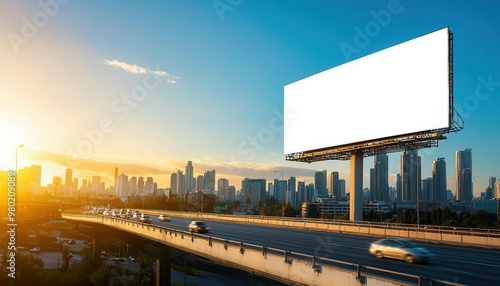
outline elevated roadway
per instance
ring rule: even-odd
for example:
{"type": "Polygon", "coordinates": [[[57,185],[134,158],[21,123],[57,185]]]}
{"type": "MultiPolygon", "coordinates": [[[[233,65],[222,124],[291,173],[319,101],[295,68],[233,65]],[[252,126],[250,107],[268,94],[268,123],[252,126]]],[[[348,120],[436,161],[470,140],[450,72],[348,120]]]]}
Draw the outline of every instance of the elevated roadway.
{"type": "MultiPolygon", "coordinates": [[[[315,231],[241,223],[214,221],[205,218],[211,229],[209,236],[191,235],[185,232],[189,223],[192,218],[172,216],[171,222],[160,222],[153,215],[153,227],[143,226],[135,221],[123,221],[119,219],[100,218],[112,227],[119,227],[124,224],[133,232],[156,241],[164,239],[163,243],[179,248],[234,267],[238,267],[236,262],[227,260],[227,252],[232,249],[235,256],[241,255],[240,259],[251,257],[253,250],[254,259],[266,257],[264,253],[277,255],[276,266],[288,260],[295,261],[294,265],[304,264],[307,270],[314,270],[306,283],[289,283],[299,285],[304,284],[323,285],[313,277],[325,275],[331,269],[350,277],[351,281],[371,281],[370,286],[377,281],[383,285],[417,284],[419,280],[424,285],[451,285],[477,285],[480,278],[480,285],[497,285],[499,280],[497,276],[500,269],[500,252],[495,250],[421,243],[436,255],[429,265],[411,264],[388,259],[378,260],[368,254],[369,243],[376,239],[371,237],[341,234],[332,232],[315,231]],[[194,245],[183,245],[168,239],[168,236],[181,238],[197,245],[210,245],[211,250],[216,245],[222,246],[226,254],[218,252],[221,256],[207,255],[206,248],[196,252],[194,245]],[[372,277],[381,277],[380,281],[372,277]],[[149,230],[144,232],[144,227],[149,230]]],[[[262,271],[257,264],[254,268],[246,266],[238,268],[258,273],[262,271]]],[[[63,218],[81,222],[85,219],[63,214],[63,218]]],[[[99,217],[93,217],[93,222],[99,222],[99,217]]],[[[242,260],[242,265],[249,265],[248,261],[242,260]]],[[[269,274],[262,273],[266,276],[276,278],[269,274]]],[[[287,273],[282,281],[287,281],[287,273]]]]}

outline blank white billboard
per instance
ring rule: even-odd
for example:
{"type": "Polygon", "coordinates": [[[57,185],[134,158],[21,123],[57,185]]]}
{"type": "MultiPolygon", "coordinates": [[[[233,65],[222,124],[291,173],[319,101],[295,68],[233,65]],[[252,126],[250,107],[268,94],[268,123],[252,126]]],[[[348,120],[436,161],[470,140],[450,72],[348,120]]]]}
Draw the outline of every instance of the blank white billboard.
{"type": "Polygon", "coordinates": [[[284,87],[284,113],[285,117],[284,138],[284,153],[289,154],[418,132],[450,127],[449,116],[449,28],[439,30],[330,69],[290,84],[284,87]]]}

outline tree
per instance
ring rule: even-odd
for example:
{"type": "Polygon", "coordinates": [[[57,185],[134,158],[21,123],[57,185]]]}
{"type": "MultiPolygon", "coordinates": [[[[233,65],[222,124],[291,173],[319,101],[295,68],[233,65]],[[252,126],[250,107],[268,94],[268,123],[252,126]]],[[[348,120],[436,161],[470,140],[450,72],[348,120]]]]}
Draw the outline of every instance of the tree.
{"type": "Polygon", "coordinates": [[[70,257],[69,248],[65,245],[63,245],[62,254],[61,253],[62,259],[62,264],[60,269],[61,273],[65,273],[68,271],[69,267],[69,263],[70,257]]]}
{"type": "Polygon", "coordinates": [[[249,196],[247,196],[245,200],[245,204],[250,204],[251,202],[251,200],[249,196]]]}
{"type": "Polygon", "coordinates": [[[146,256],[144,256],[140,258],[140,268],[139,272],[134,275],[133,281],[133,285],[142,286],[151,286],[155,284],[155,271],[153,267],[153,261],[150,257],[146,256]]]}

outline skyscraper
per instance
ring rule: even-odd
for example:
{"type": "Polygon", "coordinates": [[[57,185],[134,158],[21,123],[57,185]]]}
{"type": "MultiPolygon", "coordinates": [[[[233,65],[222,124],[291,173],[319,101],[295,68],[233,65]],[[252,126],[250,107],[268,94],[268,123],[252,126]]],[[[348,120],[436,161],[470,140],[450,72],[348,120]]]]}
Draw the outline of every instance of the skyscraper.
{"type": "Polygon", "coordinates": [[[342,196],[341,191],[339,183],[339,173],[335,171],[332,171],[330,174],[330,185],[331,195],[332,195],[338,200],[343,197],[342,196]]]}
{"type": "Polygon", "coordinates": [[[316,189],[318,192],[318,197],[326,198],[328,197],[327,182],[327,171],[325,170],[321,171],[319,171],[315,172],[315,185],[316,189]]]}
{"type": "Polygon", "coordinates": [[[266,199],[266,180],[264,179],[253,179],[245,178],[242,182],[242,191],[246,201],[247,198],[249,198],[252,205],[257,205],[260,203],[265,203],[266,199]]]}
{"type": "Polygon", "coordinates": [[[421,160],[417,150],[407,150],[400,157],[400,163],[401,185],[401,200],[410,201],[417,201],[417,192],[419,197],[421,197],[421,160]]]}
{"type": "Polygon", "coordinates": [[[432,201],[434,197],[433,191],[434,193],[434,186],[433,188],[434,182],[433,178],[427,178],[423,180],[422,181],[422,196],[421,201],[428,202],[432,201]]]}
{"type": "Polygon", "coordinates": [[[142,195],[144,190],[144,179],[141,175],[138,179],[137,184],[137,189],[138,195],[142,195]]]}
{"type": "Polygon", "coordinates": [[[228,200],[227,187],[228,189],[229,183],[228,179],[223,178],[219,178],[221,179],[218,179],[218,186],[217,191],[219,196],[223,196],[226,201],[228,200]]]}
{"type": "Polygon", "coordinates": [[[375,194],[371,196],[373,196],[375,200],[380,201],[387,201],[389,198],[388,169],[388,158],[387,154],[381,153],[374,156],[375,182],[375,194]]]}
{"type": "Polygon", "coordinates": [[[205,190],[208,190],[210,194],[215,192],[215,176],[216,178],[215,170],[211,170],[213,171],[206,171],[204,174],[204,178],[205,190]]]}
{"type": "Polygon", "coordinates": [[[296,193],[296,178],[293,176],[292,175],[288,181],[288,186],[286,194],[286,202],[291,204],[290,205],[295,208],[296,206],[297,208],[296,193]]]}
{"type": "Polygon", "coordinates": [[[172,173],[170,177],[170,188],[174,191],[172,192],[177,193],[177,173],[173,172],[172,173]]]}
{"type": "Polygon", "coordinates": [[[128,176],[122,173],[118,176],[117,189],[117,195],[120,199],[121,197],[122,202],[125,202],[127,198],[128,194],[128,184],[129,186],[128,176]]]}
{"type": "Polygon", "coordinates": [[[446,165],[445,158],[436,158],[432,163],[432,176],[433,182],[432,187],[433,187],[431,200],[435,202],[439,202],[439,203],[447,201],[447,184],[446,169],[446,165]]]}
{"type": "Polygon", "coordinates": [[[455,161],[456,165],[456,188],[457,200],[462,201],[468,202],[472,201],[473,196],[472,181],[472,149],[468,148],[467,149],[456,151],[455,161]]]}
{"type": "Polygon", "coordinates": [[[186,192],[192,192],[194,191],[193,178],[194,178],[193,173],[193,168],[192,161],[188,161],[188,162],[185,168],[185,188],[186,192]]]}
{"type": "Polygon", "coordinates": [[[65,180],[64,184],[68,187],[72,186],[73,179],[72,178],[72,169],[68,168],[66,170],[65,176],[65,180]]]}

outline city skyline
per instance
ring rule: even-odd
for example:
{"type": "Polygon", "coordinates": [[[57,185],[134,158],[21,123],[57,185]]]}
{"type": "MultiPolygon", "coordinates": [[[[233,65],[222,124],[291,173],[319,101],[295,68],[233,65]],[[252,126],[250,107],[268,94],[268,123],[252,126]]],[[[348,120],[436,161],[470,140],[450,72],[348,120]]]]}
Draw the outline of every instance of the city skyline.
{"type": "MultiPolygon", "coordinates": [[[[97,3],[54,1],[26,1],[6,2],[0,14],[0,34],[5,36],[0,43],[0,62],[3,76],[0,80],[0,121],[4,122],[0,144],[0,171],[15,168],[17,158],[19,169],[33,164],[43,166],[42,185],[57,175],[65,179],[65,168],[73,168],[72,178],[100,176],[110,185],[114,182],[114,168],[131,175],[158,178],[159,187],[168,187],[170,173],[184,169],[188,160],[194,163],[194,176],[212,170],[238,188],[245,177],[271,180],[277,177],[275,170],[283,171],[285,180],[293,176],[299,181],[313,182],[315,171],[339,172],[349,191],[349,161],[337,161],[306,164],[285,161],[283,151],[283,86],[330,68],[447,26],[454,32],[454,106],[465,121],[465,130],[451,134],[435,148],[420,150],[422,179],[432,177],[432,162],[437,158],[446,158],[447,187],[456,194],[455,151],[472,148],[474,197],[478,197],[489,185],[488,177],[500,177],[500,154],[494,152],[500,135],[495,130],[500,99],[500,71],[496,48],[500,43],[496,34],[500,26],[500,21],[494,12],[499,4],[480,0],[473,5],[451,1],[393,1],[370,3],[363,1],[297,2],[292,5],[284,1],[267,2],[245,1],[224,11],[217,10],[211,2],[177,1],[122,4],[117,2],[97,3]],[[26,145],[16,152],[19,143],[26,145]],[[39,3],[56,3],[48,6],[39,3]]],[[[389,186],[395,186],[401,153],[390,153],[388,157],[389,186]]],[[[364,187],[368,187],[373,158],[364,159],[364,187]]],[[[411,110],[412,116],[425,116],[425,110],[411,110]]],[[[369,118],[364,118],[367,128],[372,128],[369,118]]],[[[332,122],[332,131],[338,125],[346,122],[332,122]]]]}

